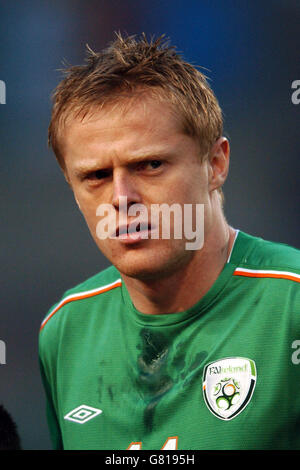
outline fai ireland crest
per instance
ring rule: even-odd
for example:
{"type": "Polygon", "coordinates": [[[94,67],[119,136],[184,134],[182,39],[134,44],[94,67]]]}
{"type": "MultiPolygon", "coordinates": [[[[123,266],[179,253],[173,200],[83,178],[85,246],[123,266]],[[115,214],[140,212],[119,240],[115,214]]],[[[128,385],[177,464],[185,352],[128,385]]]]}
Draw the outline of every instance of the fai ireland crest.
{"type": "Polygon", "coordinates": [[[236,416],[244,409],[251,399],[254,389],[256,381],[256,369],[254,361],[243,357],[233,357],[231,358],[224,358],[206,365],[204,370],[203,381],[203,392],[205,401],[210,411],[219,418],[225,420],[230,420],[236,416]]]}

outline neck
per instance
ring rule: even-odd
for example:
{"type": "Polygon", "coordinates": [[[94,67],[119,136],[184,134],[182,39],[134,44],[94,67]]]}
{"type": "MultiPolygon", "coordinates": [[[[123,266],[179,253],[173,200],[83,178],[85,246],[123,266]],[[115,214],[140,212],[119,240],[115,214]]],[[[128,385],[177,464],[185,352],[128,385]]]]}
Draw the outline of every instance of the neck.
{"type": "Polygon", "coordinates": [[[191,307],[204,296],[216,280],[221,272],[226,263],[234,242],[235,236],[235,230],[228,226],[224,219],[223,219],[218,230],[210,230],[206,237],[203,248],[199,250],[187,265],[179,269],[167,277],[148,280],[147,281],[123,276],[124,282],[127,288],[135,308],[141,312],[147,314],[162,314],[178,312],[186,310],[191,307]]]}

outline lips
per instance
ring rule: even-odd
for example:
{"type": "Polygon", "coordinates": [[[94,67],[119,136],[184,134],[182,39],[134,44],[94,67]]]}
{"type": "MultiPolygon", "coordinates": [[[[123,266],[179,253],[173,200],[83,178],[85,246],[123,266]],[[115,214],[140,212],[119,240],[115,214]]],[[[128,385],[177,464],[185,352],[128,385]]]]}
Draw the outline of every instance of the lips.
{"type": "Polygon", "coordinates": [[[136,219],[126,224],[121,224],[110,234],[109,238],[119,242],[125,245],[136,245],[152,237],[157,238],[155,235],[155,228],[151,221],[146,220],[146,221],[136,219]]]}
{"type": "Polygon", "coordinates": [[[132,234],[136,234],[142,232],[151,230],[151,226],[152,225],[147,222],[139,222],[138,224],[134,223],[129,224],[118,227],[116,231],[116,237],[119,237],[123,235],[132,234]]]}

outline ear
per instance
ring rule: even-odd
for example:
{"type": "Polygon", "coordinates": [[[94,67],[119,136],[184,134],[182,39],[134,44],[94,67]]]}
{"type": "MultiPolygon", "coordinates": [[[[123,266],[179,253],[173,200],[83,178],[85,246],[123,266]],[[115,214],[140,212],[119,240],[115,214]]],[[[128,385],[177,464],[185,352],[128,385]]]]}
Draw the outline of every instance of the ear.
{"type": "Polygon", "coordinates": [[[209,189],[212,191],[221,188],[226,180],[228,174],[229,166],[229,162],[230,150],[229,141],[224,137],[220,137],[214,144],[211,149],[209,153],[209,164],[210,168],[209,181],[209,189]]]}

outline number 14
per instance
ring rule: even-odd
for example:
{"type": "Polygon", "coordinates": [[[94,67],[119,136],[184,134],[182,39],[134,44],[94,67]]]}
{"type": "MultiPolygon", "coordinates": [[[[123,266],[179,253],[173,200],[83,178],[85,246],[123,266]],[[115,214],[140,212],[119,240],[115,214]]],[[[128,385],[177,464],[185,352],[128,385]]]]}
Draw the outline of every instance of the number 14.
{"type": "MultiPolygon", "coordinates": [[[[178,437],[176,436],[172,437],[168,437],[168,438],[161,449],[162,450],[177,450],[178,441],[178,437]]],[[[132,442],[127,449],[128,450],[141,450],[142,446],[142,442],[132,442]]]]}

